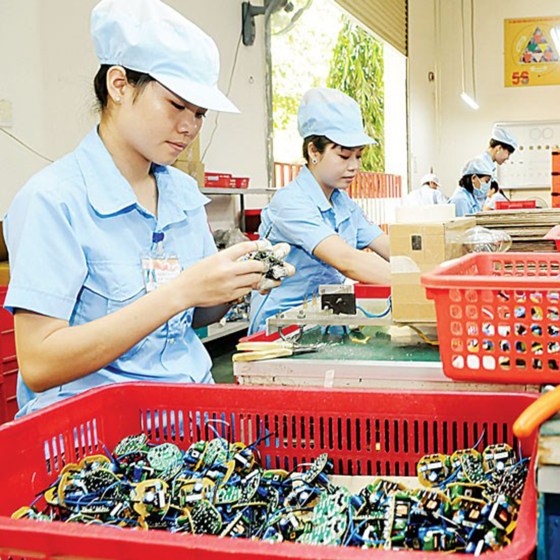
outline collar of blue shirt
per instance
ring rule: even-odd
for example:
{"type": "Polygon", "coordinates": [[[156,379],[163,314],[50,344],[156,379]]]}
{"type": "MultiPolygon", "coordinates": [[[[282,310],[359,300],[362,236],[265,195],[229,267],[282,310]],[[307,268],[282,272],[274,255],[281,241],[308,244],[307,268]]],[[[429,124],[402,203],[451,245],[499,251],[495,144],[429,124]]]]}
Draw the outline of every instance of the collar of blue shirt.
{"type": "MultiPolygon", "coordinates": [[[[124,210],[135,206],[139,208],[136,196],[131,186],[118,169],[100,137],[96,128],[85,137],[76,151],[76,157],[84,178],[90,203],[97,213],[104,216],[114,215],[124,210]]],[[[209,199],[200,193],[194,180],[190,181],[185,177],[185,184],[177,185],[177,177],[173,177],[168,168],[154,164],[153,169],[157,182],[159,193],[159,208],[160,222],[174,223],[184,219],[186,212],[200,207],[208,203],[209,199]]],[[[183,176],[181,172],[177,170],[177,174],[183,176]]]]}
{"type": "Polygon", "coordinates": [[[297,180],[301,186],[321,212],[334,212],[337,226],[349,217],[354,208],[353,204],[346,192],[342,192],[338,189],[335,189],[331,198],[332,206],[327,198],[320,185],[306,165],[304,166],[298,175],[297,180]]]}

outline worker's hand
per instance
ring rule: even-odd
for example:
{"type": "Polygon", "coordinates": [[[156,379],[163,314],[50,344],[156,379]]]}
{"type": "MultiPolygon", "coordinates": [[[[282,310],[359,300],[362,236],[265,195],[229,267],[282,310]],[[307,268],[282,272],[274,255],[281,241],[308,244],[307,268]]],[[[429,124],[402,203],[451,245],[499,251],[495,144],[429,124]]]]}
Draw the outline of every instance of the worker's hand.
{"type": "Polygon", "coordinates": [[[290,245],[287,243],[279,243],[273,246],[271,244],[268,240],[259,240],[259,250],[264,251],[270,251],[277,260],[283,262],[273,265],[275,269],[271,270],[273,278],[267,277],[263,277],[258,287],[259,292],[264,295],[268,294],[272,289],[278,287],[283,279],[294,275],[295,271],[295,267],[289,263],[284,262],[291,249],[290,245]]]}
{"type": "MultiPolygon", "coordinates": [[[[279,279],[277,280],[271,278],[263,277],[258,287],[259,292],[264,295],[268,294],[272,289],[278,287],[281,283],[282,279],[293,276],[296,271],[295,267],[289,263],[283,262],[282,267],[277,267],[276,272],[279,279]]],[[[273,253],[278,259],[282,260],[287,256],[290,251],[290,246],[286,243],[280,243],[273,246],[272,249],[273,253]]]]}
{"type": "Polygon", "coordinates": [[[184,296],[184,307],[208,307],[237,300],[247,294],[253,289],[257,289],[263,277],[266,265],[262,262],[248,259],[240,260],[245,256],[257,250],[257,242],[249,241],[234,245],[210,257],[205,258],[191,266],[180,274],[173,282],[184,296]]]}

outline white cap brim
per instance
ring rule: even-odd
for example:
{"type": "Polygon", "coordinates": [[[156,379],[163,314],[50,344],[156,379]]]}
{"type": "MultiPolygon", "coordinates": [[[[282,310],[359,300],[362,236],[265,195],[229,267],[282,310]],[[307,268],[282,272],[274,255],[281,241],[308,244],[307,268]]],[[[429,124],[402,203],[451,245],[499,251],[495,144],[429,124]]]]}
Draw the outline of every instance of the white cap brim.
{"type": "Polygon", "coordinates": [[[377,141],[370,137],[364,133],[357,132],[349,133],[338,132],[334,133],[325,132],[326,137],[333,142],[341,146],[351,148],[374,144],[377,145],[377,141]]]}
{"type": "Polygon", "coordinates": [[[217,87],[193,82],[183,78],[155,73],[150,73],[151,76],[174,93],[186,101],[201,108],[223,112],[236,113],[240,113],[239,109],[220,91],[217,87]]]}

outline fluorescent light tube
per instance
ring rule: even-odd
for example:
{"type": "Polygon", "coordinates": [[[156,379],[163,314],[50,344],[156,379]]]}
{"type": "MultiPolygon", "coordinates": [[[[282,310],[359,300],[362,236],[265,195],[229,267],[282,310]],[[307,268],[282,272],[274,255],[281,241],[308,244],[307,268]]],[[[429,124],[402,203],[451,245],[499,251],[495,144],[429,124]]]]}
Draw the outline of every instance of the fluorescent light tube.
{"type": "Polygon", "coordinates": [[[552,28],[551,29],[551,36],[554,42],[556,48],[557,54],[560,54],[560,26],[556,26],[552,28]]]}
{"type": "Polygon", "coordinates": [[[479,107],[479,106],[477,102],[469,95],[465,92],[462,92],[460,96],[463,101],[473,109],[478,111],[479,107]]]}

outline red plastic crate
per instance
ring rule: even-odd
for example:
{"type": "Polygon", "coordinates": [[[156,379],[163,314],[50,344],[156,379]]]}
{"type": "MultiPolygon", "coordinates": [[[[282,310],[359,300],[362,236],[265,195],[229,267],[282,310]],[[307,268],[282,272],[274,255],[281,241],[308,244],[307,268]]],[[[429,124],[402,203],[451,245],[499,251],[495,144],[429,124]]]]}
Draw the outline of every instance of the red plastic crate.
{"type": "Polygon", "coordinates": [[[17,381],[18,367],[16,353],[14,327],[14,323],[12,314],[3,308],[7,290],[7,286],[1,286],[0,289],[0,424],[9,421],[13,419],[18,410],[16,393],[17,389],[17,381]]]}
{"type": "Polygon", "coordinates": [[[205,187],[222,188],[231,188],[231,181],[232,177],[231,174],[217,173],[205,173],[205,187]]]}
{"type": "Polygon", "coordinates": [[[498,383],[560,383],[560,257],[553,253],[483,253],[467,255],[422,276],[421,281],[426,288],[427,297],[435,301],[441,358],[445,375],[454,379],[498,383]]]}
{"type": "Polygon", "coordinates": [[[496,201],[496,210],[505,210],[512,209],[510,210],[525,209],[532,209],[536,208],[536,200],[528,200],[524,201],[496,201]]]}
{"type": "MultiPolygon", "coordinates": [[[[275,434],[258,445],[264,467],[290,469],[325,452],[332,456],[336,474],[399,476],[414,475],[418,459],[428,453],[450,453],[457,449],[471,447],[482,435],[482,446],[504,441],[517,448],[518,442],[510,430],[516,418],[538,395],[523,393],[389,392],[321,389],[149,384],[126,383],[104,387],[65,401],[0,428],[0,449],[10,450],[9,460],[0,461],[0,554],[25,553],[32,557],[41,551],[48,558],[67,556],[106,558],[191,558],[218,559],[239,555],[244,558],[310,558],[345,559],[410,557],[434,559],[433,553],[411,552],[370,551],[353,548],[323,547],[285,543],[272,544],[249,540],[173,534],[157,531],[137,531],[74,524],[46,523],[10,519],[6,517],[56,480],[65,463],[77,462],[87,455],[103,452],[103,444],[111,449],[126,435],[145,432],[152,443],[173,442],[183,449],[198,439],[213,439],[213,432],[204,423],[205,418],[216,420],[225,419],[231,427],[234,439],[248,443],[255,441],[265,428],[275,434]]],[[[485,554],[485,559],[526,558],[534,548],[536,541],[536,494],[532,461],[513,540],[504,550],[485,554]]],[[[536,438],[532,437],[520,442],[524,456],[536,454],[536,438]]],[[[226,436],[226,427],[217,423],[220,435],[226,436]]]]}
{"type": "Polygon", "coordinates": [[[230,187],[232,188],[247,189],[249,185],[249,178],[247,177],[232,177],[230,181],[230,187]]]}

